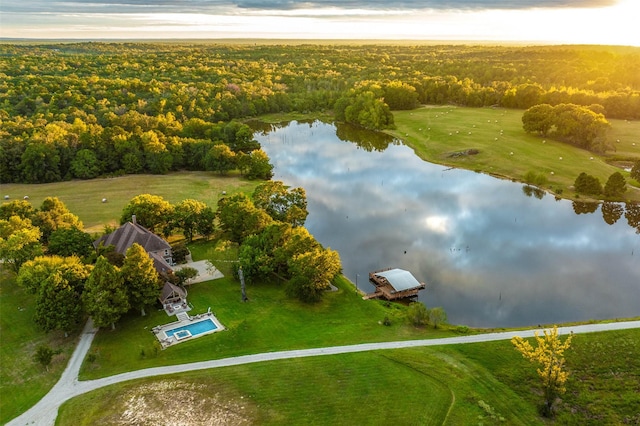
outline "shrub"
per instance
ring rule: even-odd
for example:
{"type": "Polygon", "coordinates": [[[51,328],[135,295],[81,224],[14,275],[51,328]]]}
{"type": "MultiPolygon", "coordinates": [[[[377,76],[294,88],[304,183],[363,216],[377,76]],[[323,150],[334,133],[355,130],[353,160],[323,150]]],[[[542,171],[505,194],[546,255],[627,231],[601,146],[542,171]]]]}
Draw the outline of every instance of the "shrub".
{"type": "Polygon", "coordinates": [[[434,307],[436,308],[432,308],[429,312],[429,317],[431,322],[434,326],[434,328],[439,328],[437,327],[441,324],[446,323],[447,317],[445,310],[441,307],[434,307]]]}
{"type": "Polygon", "coordinates": [[[425,305],[419,302],[412,302],[407,310],[407,319],[416,327],[425,325],[429,324],[429,312],[425,305]]]}
{"type": "Polygon", "coordinates": [[[174,244],[172,247],[172,253],[173,261],[177,264],[184,263],[186,260],[186,256],[189,255],[189,251],[185,244],[181,243],[177,243],[179,244],[174,244]]]}
{"type": "Polygon", "coordinates": [[[54,355],[59,353],[46,345],[38,346],[34,355],[34,360],[39,363],[48,370],[48,367],[50,364],[54,355]]]}

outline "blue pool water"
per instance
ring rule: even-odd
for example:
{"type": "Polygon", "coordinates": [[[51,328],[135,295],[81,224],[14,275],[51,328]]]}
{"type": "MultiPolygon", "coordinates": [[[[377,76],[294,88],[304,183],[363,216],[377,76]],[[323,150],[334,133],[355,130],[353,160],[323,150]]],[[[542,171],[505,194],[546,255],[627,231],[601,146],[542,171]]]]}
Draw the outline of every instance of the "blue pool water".
{"type": "MultiPolygon", "coordinates": [[[[214,330],[218,328],[214,322],[210,319],[206,319],[201,321],[190,323],[190,324],[165,331],[166,335],[170,337],[177,333],[184,332],[186,329],[192,336],[196,336],[203,333],[214,330]]],[[[182,333],[175,337],[186,337],[182,333]]]]}

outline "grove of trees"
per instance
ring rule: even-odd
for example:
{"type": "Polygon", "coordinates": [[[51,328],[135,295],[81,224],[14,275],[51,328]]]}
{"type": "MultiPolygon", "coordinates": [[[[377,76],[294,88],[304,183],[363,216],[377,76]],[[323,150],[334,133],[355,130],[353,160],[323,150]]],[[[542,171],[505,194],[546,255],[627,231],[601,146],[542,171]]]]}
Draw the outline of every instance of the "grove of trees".
{"type": "Polygon", "coordinates": [[[603,114],[595,111],[603,109],[599,104],[586,107],[573,104],[560,104],[553,106],[546,104],[538,104],[526,110],[522,117],[523,127],[526,132],[538,134],[542,136],[554,138],[588,150],[603,152],[610,147],[607,143],[607,132],[610,126],[603,114]]]}
{"type": "Polygon", "coordinates": [[[135,43],[122,43],[0,44],[0,182],[41,183],[127,173],[166,173],[173,170],[208,170],[223,173],[236,168],[250,178],[268,179],[272,176],[266,155],[252,138],[252,130],[239,120],[267,113],[335,111],[337,119],[376,129],[394,126],[391,110],[412,108],[419,104],[453,104],[469,106],[497,106],[526,109],[539,104],[557,105],[602,106],[596,113],[608,118],[640,119],[640,49],[631,47],[583,46],[454,46],[419,44],[413,45],[246,45],[135,43]]]}

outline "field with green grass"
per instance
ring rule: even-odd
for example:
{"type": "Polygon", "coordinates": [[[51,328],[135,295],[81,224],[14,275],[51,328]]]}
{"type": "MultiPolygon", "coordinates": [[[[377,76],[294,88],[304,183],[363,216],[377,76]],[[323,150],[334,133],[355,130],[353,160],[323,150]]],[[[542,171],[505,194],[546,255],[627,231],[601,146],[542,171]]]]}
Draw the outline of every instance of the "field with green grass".
{"type": "MultiPolygon", "coordinates": [[[[101,389],[73,399],[61,407],[58,425],[114,423],[134,407],[153,406],[159,402],[189,400],[188,409],[182,409],[179,403],[169,414],[179,416],[195,412],[196,419],[216,413],[232,413],[252,424],[447,424],[507,424],[512,425],[567,424],[637,424],[640,419],[640,394],[637,380],[640,369],[640,330],[627,330],[575,336],[566,358],[570,372],[566,393],[557,404],[558,412],[554,422],[543,421],[536,410],[542,399],[537,387],[538,379],[534,368],[516,352],[508,341],[439,347],[393,350],[287,360],[216,369],[193,373],[127,382],[101,389]]],[[[167,410],[157,408],[156,415],[167,415],[167,410]]]]}
{"type": "Polygon", "coordinates": [[[178,172],[167,175],[129,175],[111,178],[86,180],[78,180],[45,184],[1,184],[0,189],[2,196],[9,195],[11,199],[22,199],[25,195],[37,209],[46,197],[57,196],[72,212],[80,217],[87,232],[101,232],[105,224],[117,225],[124,207],[133,197],[145,193],[161,196],[172,204],[191,198],[204,202],[215,210],[224,190],[229,195],[239,192],[251,193],[259,182],[240,179],[236,175],[223,176],[210,172],[178,172]],[[107,199],[107,203],[102,203],[103,198],[107,199]]]}
{"type": "Polygon", "coordinates": [[[612,173],[619,171],[626,177],[629,189],[624,196],[625,200],[640,201],[640,183],[631,179],[628,173],[616,165],[623,164],[631,165],[630,160],[640,160],[640,122],[630,122],[623,120],[610,120],[612,127],[609,137],[616,149],[600,155],[559,142],[524,133],[521,118],[524,111],[499,108],[466,108],[451,106],[427,106],[415,110],[407,111],[394,111],[396,130],[389,132],[409,144],[421,158],[431,162],[467,169],[524,182],[526,174],[531,171],[545,177],[547,182],[540,187],[564,198],[578,198],[571,188],[580,172],[585,172],[599,178],[603,185],[612,173]],[[475,155],[454,155],[470,149],[475,149],[480,152],[475,155]]]}
{"type": "Polygon", "coordinates": [[[43,333],[33,320],[35,296],[26,293],[22,288],[18,287],[12,274],[0,267],[0,423],[3,424],[12,418],[25,411],[43,397],[58,380],[77,342],[77,335],[66,337],[61,333],[43,333]],[[33,360],[33,355],[38,345],[47,345],[62,352],[54,356],[48,371],[33,360]]]}

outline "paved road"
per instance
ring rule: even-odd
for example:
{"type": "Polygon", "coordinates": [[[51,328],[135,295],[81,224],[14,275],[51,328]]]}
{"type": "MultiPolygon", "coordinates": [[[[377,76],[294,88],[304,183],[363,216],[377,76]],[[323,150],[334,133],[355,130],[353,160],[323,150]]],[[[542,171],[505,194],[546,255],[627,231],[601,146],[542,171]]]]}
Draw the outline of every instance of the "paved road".
{"type": "MultiPolygon", "coordinates": [[[[390,349],[497,341],[510,339],[514,336],[533,337],[536,330],[501,332],[436,339],[384,342],[287,351],[272,352],[185,364],[152,368],[124,373],[100,379],[85,381],[78,381],[78,373],[83,360],[97,331],[89,319],[84,329],[80,341],[58,383],[38,403],[25,413],[8,423],[8,425],[15,426],[29,425],[48,426],[54,425],[59,406],[69,399],[87,392],[110,385],[130,380],[161,375],[276,360],[390,349]]],[[[584,333],[625,329],[640,328],[640,321],[623,322],[562,327],[558,328],[559,334],[564,335],[571,333],[584,333]]]]}

